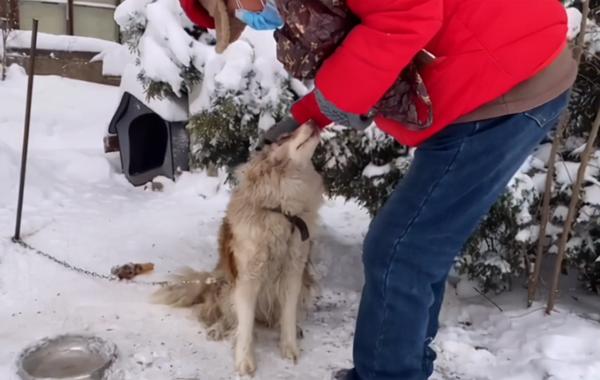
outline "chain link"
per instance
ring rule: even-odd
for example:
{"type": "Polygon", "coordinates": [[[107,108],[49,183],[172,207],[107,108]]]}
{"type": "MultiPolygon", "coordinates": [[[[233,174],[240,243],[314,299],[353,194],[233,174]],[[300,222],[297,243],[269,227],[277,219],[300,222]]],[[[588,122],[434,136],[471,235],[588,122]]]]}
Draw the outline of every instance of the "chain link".
{"type": "Polygon", "coordinates": [[[201,282],[197,280],[187,280],[175,282],[165,281],[137,281],[133,280],[123,281],[116,276],[103,274],[85,269],[71,264],[52,255],[42,251],[32,246],[20,239],[13,238],[12,241],[27,250],[45,258],[71,271],[93,278],[104,280],[106,281],[140,285],[153,286],[160,286],[162,287],[175,285],[200,284],[201,282]]]}

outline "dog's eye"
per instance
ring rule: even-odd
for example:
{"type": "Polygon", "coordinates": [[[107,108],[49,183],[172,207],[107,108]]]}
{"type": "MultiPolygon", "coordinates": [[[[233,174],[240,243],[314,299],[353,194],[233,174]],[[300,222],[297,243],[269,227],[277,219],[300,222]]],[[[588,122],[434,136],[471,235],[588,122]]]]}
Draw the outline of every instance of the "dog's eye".
{"type": "Polygon", "coordinates": [[[293,135],[290,133],[287,133],[280,135],[278,139],[277,139],[275,143],[279,145],[283,143],[291,137],[293,135]]]}

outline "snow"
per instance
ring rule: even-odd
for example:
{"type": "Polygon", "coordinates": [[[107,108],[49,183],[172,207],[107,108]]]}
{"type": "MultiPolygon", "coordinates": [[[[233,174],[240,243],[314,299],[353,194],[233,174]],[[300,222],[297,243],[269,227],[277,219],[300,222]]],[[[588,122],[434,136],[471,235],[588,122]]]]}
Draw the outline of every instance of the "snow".
{"type": "MultiPolygon", "coordinates": [[[[214,47],[203,39],[195,40],[182,28],[191,25],[181,8],[178,0],[158,0],[154,2],[143,0],[127,0],[120,4],[115,13],[115,20],[123,30],[135,24],[144,25],[145,29],[136,47],[139,51],[139,68],[148,79],[169,84],[177,96],[182,96],[187,85],[181,75],[182,70],[192,66],[203,73],[203,78],[198,84],[189,89],[189,107],[191,115],[197,114],[211,107],[213,99],[228,94],[237,94],[240,104],[254,104],[256,109],[275,109],[281,102],[281,91],[289,86],[282,84],[291,79],[276,58],[275,42],[272,31],[254,31],[247,27],[238,40],[234,42],[221,54],[216,54],[214,47]]],[[[300,95],[307,92],[306,86],[298,81],[291,81],[291,87],[300,95]]]]}
{"type": "Polygon", "coordinates": [[[126,46],[122,45],[118,45],[117,47],[105,50],[93,57],[91,61],[103,61],[102,74],[106,76],[122,76],[127,65],[134,62],[134,57],[126,46]]]}
{"type": "Polygon", "coordinates": [[[382,176],[390,172],[391,168],[391,164],[380,165],[376,165],[372,163],[369,163],[363,170],[362,175],[368,178],[382,176]]]}
{"type": "Polygon", "coordinates": [[[274,125],[275,125],[276,121],[271,114],[267,113],[262,113],[259,118],[258,127],[260,130],[265,131],[269,129],[274,125]]]}
{"type": "Polygon", "coordinates": [[[576,8],[572,7],[567,7],[566,11],[568,18],[568,25],[567,38],[570,40],[574,40],[579,33],[581,29],[582,14],[580,10],[576,8]]]}
{"type": "Polygon", "coordinates": [[[151,0],[129,0],[121,3],[116,9],[114,15],[115,22],[120,25],[123,25],[128,22],[132,19],[143,19],[144,7],[153,1],[151,0]]]}
{"type": "Polygon", "coordinates": [[[452,362],[459,362],[461,367],[470,368],[469,374],[465,379],[523,380],[560,379],[596,379],[600,370],[600,361],[597,356],[597,340],[600,336],[600,328],[596,322],[585,321],[572,313],[557,313],[551,317],[545,317],[537,304],[532,310],[508,310],[502,313],[491,314],[487,308],[471,306],[462,312],[460,326],[447,326],[438,340],[442,359],[452,362]],[[584,337],[581,333],[588,333],[593,335],[584,337]],[[481,336],[484,330],[487,336],[481,336]]]}
{"type": "Polygon", "coordinates": [[[520,242],[527,243],[531,243],[537,241],[539,234],[539,230],[540,230],[539,226],[535,225],[534,225],[527,227],[520,230],[515,237],[515,240],[520,242]]]}
{"type": "MultiPolygon", "coordinates": [[[[556,182],[562,185],[564,188],[572,186],[575,182],[577,177],[577,173],[580,166],[580,162],[570,162],[566,161],[558,160],[555,165],[556,177],[556,182]]],[[[588,166],[585,170],[584,180],[594,183],[598,183],[598,180],[594,179],[598,175],[599,171],[598,167],[588,166]]]]}
{"type": "Polygon", "coordinates": [[[563,205],[558,205],[555,210],[553,214],[553,217],[562,223],[565,221],[568,213],[568,207],[567,207],[563,205]]]}
{"type": "Polygon", "coordinates": [[[180,96],[181,82],[180,71],[182,66],[188,65],[193,58],[190,48],[193,44],[194,40],[183,30],[179,21],[178,12],[181,12],[179,5],[170,0],[159,0],[145,6],[147,22],[146,29],[139,46],[141,65],[147,76],[153,79],[168,82],[176,94],[180,96]],[[166,49],[167,44],[171,49],[166,49]]]}
{"type": "Polygon", "coordinates": [[[200,44],[196,41],[183,30],[182,25],[190,25],[189,20],[184,23],[185,17],[178,2],[171,0],[158,0],[154,2],[146,1],[131,0],[120,3],[115,12],[115,20],[123,29],[133,22],[143,25],[145,29],[138,46],[141,69],[149,79],[166,82],[170,84],[173,90],[177,95],[181,95],[182,79],[179,75],[182,67],[189,65],[195,57],[192,53],[193,47],[200,44]]]}
{"type": "MultiPolygon", "coordinates": [[[[587,23],[586,35],[584,41],[588,45],[587,49],[592,54],[600,52],[600,27],[592,17],[587,23]]],[[[581,30],[582,15],[580,10],[574,7],[567,7],[566,11],[568,18],[568,25],[567,38],[571,40],[575,39],[581,30]]],[[[594,15],[594,9],[592,9],[590,14],[594,15]]],[[[573,4],[565,4],[569,6],[573,4]]]]}
{"type": "MultiPolygon", "coordinates": [[[[22,235],[27,242],[75,265],[107,275],[112,266],[132,261],[155,262],[156,272],[140,280],[163,280],[169,272],[185,265],[208,270],[216,261],[217,230],[231,190],[224,183],[224,174],[214,178],[201,173],[185,173],[174,183],[162,180],[164,191],[156,192],[132,187],[102,153],[102,139],[121,92],[116,88],[49,76],[35,77],[30,151],[22,235]]],[[[63,333],[86,333],[98,335],[119,345],[119,356],[110,379],[160,380],[169,379],[234,379],[230,342],[210,342],[190,310],[169,308],[149,302],[150,286],[100,281],[72,272],[13,244],[9,239],[13,231],[26,83],[23,70],[12,65],[7,82],[0,82],[0,191],[0,342],[0,379],[14,380],[15,359],[22,348],[40,339],[63,333]]],[[[434,380],[597,380],[600,369],[600,328],[596,301],[575,306],[565,296],[557,312],[545,317],[540,304],[525,310],[523,292],[513,292],[494,298],[504,311],[500,311],[472,291],[472,283],[460,281],[458,294],[449,286],[442,327],[436,345],[440,357],[434,380]]],[[[321,211],[322,221],[315,248],[315,265],[320,277],[321,296],[303,324],[305,338],[301,342],[302,355],[297,366],[279,358],[276,333],[261,330],[257,335],[258,380],[326,380],[333,369],[350,366],[353,332],[362,279],[360,251],[370,217],[355,204],[341,199],[329,199],[321,211]]]]}
{"type": "Polygon", "coordinates": [[[593,20],[588,20],[588,26],[586,35],[585,40],[586,44],[589,44],[588,51],[593,54],[596,54],[600,52],[600,25],[593,20]]]}
{"type": "Polygon", "coordinates": [[[170,98],[160,99],[156,98],[148,99],[141,83],[137,78],[140,72],[138,67],[133,64],[129,64],[125,68],[122,75],[119,89],[120,93],[127,92],[131,94],[155,112],[165,120],[174,122],[177,121],[184,121],[188,120],[188,108],[187,104],[184,100],[179,98],[171,99],[170,98]]]}
{"type": "Polygon", "coordinates": [[[547,143],[540,145],[536,150],[533,155],[535,157],[539,160],[543,161],[544,163],[548,161],[550,157],[551,149],[552,144],[548,143],[547,143]]]}
{"type": "MultiPolygon", "coordinates": [[[[281,89],[286,87],[282,83],[290,78],[275,56],[275,43],[271,32],[255,31],[247,28],[239,39],[231,44],[221,55],[215,53],[214,48],[195,42],[194,58],[193,62],[196,67],[203,67],[204,78],[192,91],[190,95],[190,114],[197,114],[210,108],[215,97],[222,96],[228,93],[235,94],[238,101],[242,104],[255,104],[257,109],[264,109],[275,108],[281,101],[281,89]],[[242,96],[251,98],[243,100],[242,96]]],[[[305,94],[308,90],[302,83],[296,80],[291,82],[293,90],[300,94],[305,94]]],[[[268,119],[262,122],[267,123],[268,119]]]]}
{"type": "Polygon", "coordinates": [[[539,193],[541,194],[545,191],[546,173],[544,172],[542,173],[537,173],[533,174],[531,178],[534,184],[535,190],[539,193]]]}
{"type": "Polygon", "coordinates": [[[584,188],[584,202],[591,205],[596,205],[596,206],[600,205],[600,186],[596,184],[592,185],[584,188]]]}

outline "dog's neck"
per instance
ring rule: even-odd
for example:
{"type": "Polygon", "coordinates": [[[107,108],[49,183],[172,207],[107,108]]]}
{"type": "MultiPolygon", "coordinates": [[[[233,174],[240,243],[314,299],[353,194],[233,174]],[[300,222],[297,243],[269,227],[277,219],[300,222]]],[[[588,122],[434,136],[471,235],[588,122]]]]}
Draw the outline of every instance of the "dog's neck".
{"type": "Polygon", "coordinates": [[[272,212],[279,213],[285,216],[292,225],[292,231],[296,228],[299,230],[302,242],[310,239],[310,235],[308,227],[306,223],[302,218],[297,215],[293,215],[283,211],[281,207],[277,207],[275,208],[266,208],[266,210],[272,212]]]}

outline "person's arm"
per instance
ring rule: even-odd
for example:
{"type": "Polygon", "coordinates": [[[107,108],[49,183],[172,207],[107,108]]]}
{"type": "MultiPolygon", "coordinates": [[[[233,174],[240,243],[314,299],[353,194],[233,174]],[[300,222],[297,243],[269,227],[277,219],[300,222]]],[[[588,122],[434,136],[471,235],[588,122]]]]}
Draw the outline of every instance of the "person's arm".
{"type": "Polygon", "coordinates": [[[267,141],[276,141],[280,131],[290,132],[296,121],[296,127],[312,119],[321,129],[333,122],[350,127],[363,128],[369,125],[371,120],[365,117],[374,106],[394,83],[402,71],[436,34],[441,27],[443,15],[443,0],[370,0],[368,1],[354,1],[358,4],[351,4],[351,10],[362,21],[349,34],[344,41],[323,64],[316,76],[316,89],[293,104],[290,110],[293,120],[285,119],[281,126],[276,125],[269,131],[267,141]]]}
{"type": "Polygon", "coordinates": [[[324,63],[317,74],[316,87],[322,94],[325,99],[344,112],[360,115],[367,114],[397,79],[401,72],[438,32],[442,24],[443,12],[443,0],[371,0],[367,1],[351,1],[351,11],[362,21],[349,34],[341,45],[324,63]]]}

